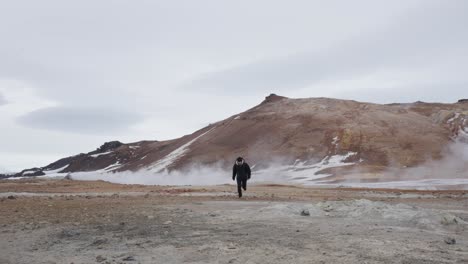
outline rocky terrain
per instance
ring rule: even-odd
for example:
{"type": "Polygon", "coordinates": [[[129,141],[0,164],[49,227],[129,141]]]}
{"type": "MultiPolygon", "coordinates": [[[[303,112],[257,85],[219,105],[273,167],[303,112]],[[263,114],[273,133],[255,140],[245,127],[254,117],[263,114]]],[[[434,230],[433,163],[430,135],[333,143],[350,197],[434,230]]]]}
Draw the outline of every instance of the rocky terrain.
{"type": "MultiPolygon", "coordinates": [[[[283,171],[287,178],[307,183],[317,181],[315,175],[326,176],[328,181],[338,183],[351,179],[373,182],[387,177],[387,181],[405,180],[402,172],[396,170],[426,166],[429,162],[460,160],[453,171],[430,176],[437,179],[440,177],[468,179],[468,162],[468,103],[464,100],[451,104],[427,103],[394,104],[384,105],[326,98],[292,99],[271,94],[259,105],[242,113],[210,125],[190,135],[167,141],[144,141],[126,144],[119,142],[108,142],[96,150],[88,153],[65,158],[41,168],[28,169],[16,174],[2,176],[5,177],[20,177],[75,173],[80,172],[92,172],[96,174],[104,174],[110,172],[138,172],[150,175],[168,171],[190,171],[193,167],[208,166],[229,168],[235,157],[242,156],[248,160],[257,172],[279,165],[284,166],[278,171],[283,171]],[[454,145],[458,145],[458,151],[453,151],[454,145]]],[[[426,173],[433,171],[426,168],[426,173]]],[[[432,167],[442,167],[438,164],[432,167]]]]}
{"type": "Polygon", "coordinates": [[[38,263],[63,263],[67,264],[94,263],[426,263],[468,263],[468,191],[413,191],[354,189],[327,189],[296,186],[268,185],[252,185],[243,199],[238,199],[234,193],[235,187],[231,185],[190,187],[119,185],[100,181],[96,182],[61,180],[22,179],[17,181],[0,180],[0,263],[9,264],[38,263]]]}

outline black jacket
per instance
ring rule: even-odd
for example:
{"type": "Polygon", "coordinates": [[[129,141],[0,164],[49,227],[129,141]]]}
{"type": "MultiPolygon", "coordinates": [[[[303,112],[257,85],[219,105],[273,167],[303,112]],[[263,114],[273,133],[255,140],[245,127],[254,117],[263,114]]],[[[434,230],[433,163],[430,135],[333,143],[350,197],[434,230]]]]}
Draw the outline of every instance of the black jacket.
{"type": "Polygon", "coordinates": [[[245,162],[244,163],[240,165],[234,164],[233,169],[233,177],[232,175],[233,180],[234,180],[236,176],[241,179],[250,179],[251,175],[251,170],[249,165],[245,162]]]}

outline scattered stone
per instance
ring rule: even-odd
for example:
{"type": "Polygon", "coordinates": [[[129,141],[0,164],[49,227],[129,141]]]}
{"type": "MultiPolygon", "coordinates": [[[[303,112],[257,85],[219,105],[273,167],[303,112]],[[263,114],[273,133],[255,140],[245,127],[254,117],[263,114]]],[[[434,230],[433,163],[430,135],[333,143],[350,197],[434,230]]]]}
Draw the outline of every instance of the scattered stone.
{"type": "Polygon", "coordinates": [[[128,257],[121,259],[124,261],[136,261],[136,259],[132,256],[128,256],[128,257]]]}
{"type": "Polygon", "coordinates": [[[90,245],[93,246],[98,246],[108,243],[108,239],[104,238],[102,239],[98,239],[94,240],[94,242],[90,245]]]}
{"type": "Polygon", "coordinates": [[[230,243],[229,243],[227,248],[230,250],[236,249],[238,248],[234,245],[236,244],[230,243]]]}
{"type": "Polygon", "coordinates": [[[16,199],[16,197],[12,195],[11,195],[6,198],[12,200],[16,199]]]}
{"type": "Polygon", "coordinates": [[[441,224],[446,225],[456,225],[460,223],[461,221],[461,219],[455,216],[450,214],[447,214],[443,216],[441,220],[441,224]]]}
{"type": "Polygon", "coordinates": [[[102,262],[108,260],[106,258],[100,255],[99,254],[96,258],[97,263],[98,262],[102,262]]]}
{"type": "Polygon", "coordinates": [[[152,215],[148,215],[147,218],[151,220],[152,219],[154,219],[154,216],[152,215]]]}
{"type": "Polygon", "coordinates": [[[167,221],[162,224],[164,225],[169,225],[173,222],[171,221],[167,221]]]}
{"type": "Polygon", "coordinates": [[[71,237],[79,236],[81,233],[80,232],[75,230],[71,230],[65,229],[64,231],[63,229],[59,236],[63,238],[73,238],[71,237]]]}
{"type": "Polygon", "coordinates": [[[300,215],[303,216],[310,216],[310,212],[306,209],[302,209],[304,210],[301,210],[300,215]]]}
{"type": "Polygon", "coordinates": [[[456,244],[456,240],[455,239],[451,237],[448,237],[444,239],[444,242],[449,245],[453,245],[456,244]]]}

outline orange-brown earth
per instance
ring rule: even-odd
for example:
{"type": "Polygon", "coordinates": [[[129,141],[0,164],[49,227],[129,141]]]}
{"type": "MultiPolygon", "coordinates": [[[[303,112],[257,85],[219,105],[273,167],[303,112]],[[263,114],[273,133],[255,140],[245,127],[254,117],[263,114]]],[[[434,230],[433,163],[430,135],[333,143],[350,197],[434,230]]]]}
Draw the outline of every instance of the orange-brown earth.
{"type": "Polygon", "coordinates": [[[404,168],[418,166],[430,160],[439,160],[447,154],[448,148],[457,138],[462,140],[468,129],[468,103],[462,101],[452,104],[426,103],[392,104],[384,105],[326,98],[292,99],[274,95],[270,95],[259,105],[242,113],[212,124],[190,135],[167,141],[144,141],[127,144],[112,142],[95,151],[64,159],[38,170],[51,170],[65,167],[62,172],[92,171],[106,169],[110,171],[128,171],[148,170],[155,172],[166,169],[173,170],[182,170],[193,165],[208,165],[217,164],[223,167],[229,167],[235,157],[243,156],[258,169],[268,165],[272,162],[292,164],[295,160],[310,161],[319,161],[330,156],[352,154],[344,161],[358,163],[350,170],[344,169],[340,171],[340,175],[345,175],[358,167],[366,171],[384,171],[390,168],[404,168]]]}

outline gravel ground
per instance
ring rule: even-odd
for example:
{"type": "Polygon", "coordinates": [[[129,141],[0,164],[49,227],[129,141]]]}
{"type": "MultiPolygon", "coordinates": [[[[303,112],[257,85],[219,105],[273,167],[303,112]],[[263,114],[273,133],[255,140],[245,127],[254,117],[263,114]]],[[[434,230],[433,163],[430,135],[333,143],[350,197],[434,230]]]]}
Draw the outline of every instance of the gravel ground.
{"type": "Polygon", "coordinates": [[[468,197],[466,191],[425,192],[357,189],[317,189],[292,186],[270,185],[252,186],[244,199],[235,198],[234,186],[187,187],[137,186],[111,184],[103,182],[45,181],[29,180],[21,182],[0,181],[0,263],[229,263],[468,263],[468,197]]]}

